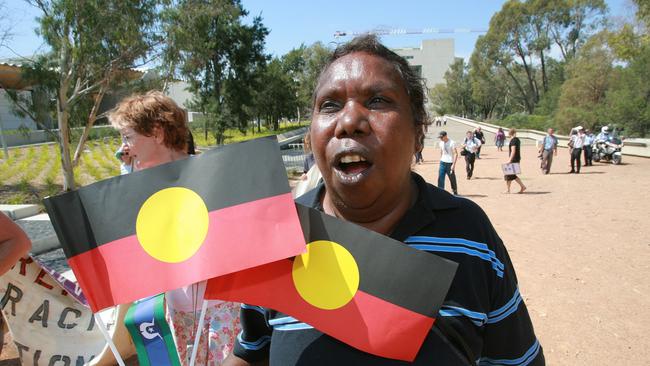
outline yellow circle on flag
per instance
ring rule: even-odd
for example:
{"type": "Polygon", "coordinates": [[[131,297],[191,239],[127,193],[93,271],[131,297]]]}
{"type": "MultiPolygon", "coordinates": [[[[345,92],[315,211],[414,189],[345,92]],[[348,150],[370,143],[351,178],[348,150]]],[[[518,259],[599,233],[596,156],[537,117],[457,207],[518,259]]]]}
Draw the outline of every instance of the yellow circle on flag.
{"type": "Polygon", "coordinates": [[[307,253],[297,256],[293,262],[292,277],[296,290],[305,301],[318,308],[329,310],[340,308],[348,303],[355,295],[359,286],[359,271],[356,261],[350,252],[340,244],[330,241],[321,240],[312,242],[307,245],[307,253]]]}
{"type": "Polygon", "coordinates": [[[208,212],[206,205],[200,196],[192,190],[181,187],[173,187],[160,190],[149,197],[144,203],[138,212],[136,224],[136,237],[143,248],[150,256],[163,262],[174,263],[185,261],[196,253],[203,243],[207,234],[209,221],[208,212]]]}

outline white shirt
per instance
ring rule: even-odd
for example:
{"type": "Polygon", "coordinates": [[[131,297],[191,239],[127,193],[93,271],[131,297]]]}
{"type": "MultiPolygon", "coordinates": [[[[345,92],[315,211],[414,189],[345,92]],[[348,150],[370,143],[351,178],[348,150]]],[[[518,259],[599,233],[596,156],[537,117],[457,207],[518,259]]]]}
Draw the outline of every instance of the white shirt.
{"type": "Polygon", "coordinates": [[[581,149],[583,146],[584,139],[584,135],[578,134],[571,136],[570,140],[573,141],[573,148],[577,149],[581,149]]]}
{"type": "Polygon", "coordinates": [[[470,138],[466,138],[464,142],[465,146],[465,150],[466,150],[471,153],[475,153],[481,145],[481,141],[474,137],[470,138]]]}
{"type": "Polygon", "coordinates": [[[449,163],[453,163],[453,154],[455,147],[456,149],[456,144],[453,140],[449,139],[448,138],[447,142],[441,141],[439,142],[439,146],[442,152],[442,155],[440,159],[441,162],[449,163]]]}

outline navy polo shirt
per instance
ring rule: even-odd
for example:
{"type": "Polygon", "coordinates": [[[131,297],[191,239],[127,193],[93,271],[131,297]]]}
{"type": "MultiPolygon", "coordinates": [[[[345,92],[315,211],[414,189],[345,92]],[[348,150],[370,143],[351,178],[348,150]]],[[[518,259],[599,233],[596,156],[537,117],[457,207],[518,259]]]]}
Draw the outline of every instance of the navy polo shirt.
{"type": "MultiPolygon", "coordinates": [[[[415,249],[430,252],[458,263],[458,270],[435,323],[413,363],[383,358],[362,352],[322,333],[307,324],[285,314],[257,306],[242,305],[241,314],[242,331],[235,342],[234,355],[251,362],[269,359],[272,366],[317,365],[460,365],[475,364],[488,366],[503,365],[544,365],[542,348],[535,335],[529,316],[518,287],[515,272],[505,247],[482,209],[472,201],[452,195],[425,182],[423,178],[413,172],[412,177],[417,186],[418,196],[415,203],[406,213],[390,236],[415,249]]],[[[322,210],[320,199],[325,188],[321,185],[301,197],[296,202],[322,210]]],[[[422,273],[420,280],[435,280],[422,273]]]]}

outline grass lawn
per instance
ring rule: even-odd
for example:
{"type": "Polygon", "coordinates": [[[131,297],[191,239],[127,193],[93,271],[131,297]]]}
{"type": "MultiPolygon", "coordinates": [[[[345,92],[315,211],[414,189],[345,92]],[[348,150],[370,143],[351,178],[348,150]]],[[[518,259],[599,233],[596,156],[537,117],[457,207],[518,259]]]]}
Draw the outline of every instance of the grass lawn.
{"type": "MultiPolygon", "coordinates": [[[[61,155],[57,144],[48,144],[10,149],[8,159],[0,148],[0,204],[23,204],[32,203],[41,204],[42,198],[61,192],[62,187],[61,155]]],[[[79,164],[74,171],[75,181],[78,187],[114,176],[119,175],[119,162],[114,156],[114,152],[119,148],[121,141],[118,135],[111,137],[105,137],[87,142],[79,164]]],[[[237,130],[226,130],[226,143],[233,143],[261,137],[283,133],[306,125],[305,123],[299,124],[281,124],[279,131],[269,130],[263,127],[260,133],[250,131],[245,135],[237,130]]],[[[192,127],[195,143],[198,149],[203,150],[215,145],[215,138],[209,134],[207,140],[198,124],[192,127]]]]}

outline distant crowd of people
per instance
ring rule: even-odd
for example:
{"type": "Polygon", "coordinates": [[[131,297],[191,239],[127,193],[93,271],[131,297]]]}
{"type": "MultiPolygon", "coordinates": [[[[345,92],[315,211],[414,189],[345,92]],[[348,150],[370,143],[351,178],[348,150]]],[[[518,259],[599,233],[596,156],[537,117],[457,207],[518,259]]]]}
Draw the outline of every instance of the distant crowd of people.
{"type": "MultiPolygon", "coordinates": [[[[466,179],[470,180],[474,173],[475,161],[481,158],[481,150],[486,142],[485,135],[480,125],[473,130],[467,130],[462,144],[458,144],[449,137],[446,131],[440,131],[438,135],[439,141],[438,146],[440,153],[440,161],[438,175],[438,187],[444,189],[447,177],[451,185],[451,189],[454,194],[458,194],[458,187],[455,169],[459,155],[464,156],[466,171],[466,179]]],[[[607,126],[603,127],[597,136],[593,134],[591,130],[578,126],[571,130],[568,146],[570,154],[570,161],[571,169],[568,174],[579,174],[582,166],[593,166],[593,147],[601,143],[610,143],[612,136],[607,126]]],[[[521,142],[516,135],[517,131],[513,128],[506,133],[503,128],[498,128],[494,137],[494,141],[497,151],[503,151],[508,136],[510,140],[508,146],[508,158],[505,164],[518,164],[521,160],[521,142]]],[[[549,128],[546,135],[539,143],[539,149],[540,169],[543,174],[549,174],[555,156],[557,156],[558,139],[553,128],[549,128]]],[[[516,182],[520,188],[518,193],[523,193],[527,188],[516,173],[520,167],[512,167],[514,174],[504,173],[504,179],[506,183],[506,193],[510,193],[512,181],[516,182]]],[[[445,117],[437,117],[433,120],[437,126],[446,121],[445,117]]],[[[416,163],[420,164],[423,160],[421,152],[416,153],[416,163]]]]}

